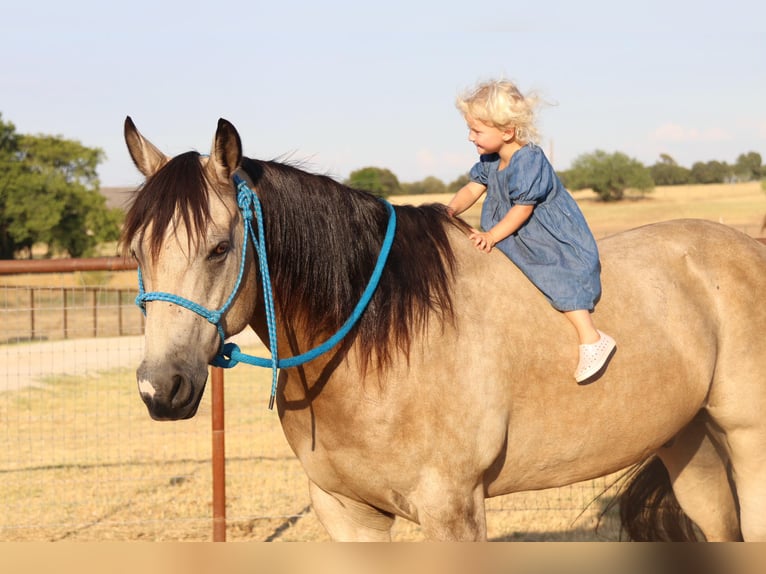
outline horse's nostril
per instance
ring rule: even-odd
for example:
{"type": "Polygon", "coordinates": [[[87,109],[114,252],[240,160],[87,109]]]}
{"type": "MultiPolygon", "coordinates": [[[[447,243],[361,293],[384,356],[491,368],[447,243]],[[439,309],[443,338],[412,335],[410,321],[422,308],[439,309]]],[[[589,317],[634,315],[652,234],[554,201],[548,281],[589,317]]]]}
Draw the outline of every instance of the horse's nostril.
{"type": "Polygon", "coordinates": [[[173,398],[180,390],[184,383],[184,378],[181,374],[176,374],[172,376],[172,384],[170,392],[170,397],[173,398]]]}
{"type": "Polygon", "coordinates": [[[190,403],[193,398],[193,388],[191,383],[183,376],[179,374],[173,376],[173,382],[170,394],[171,402],[171,406],[174,408],[181,408],[190,403]]]}

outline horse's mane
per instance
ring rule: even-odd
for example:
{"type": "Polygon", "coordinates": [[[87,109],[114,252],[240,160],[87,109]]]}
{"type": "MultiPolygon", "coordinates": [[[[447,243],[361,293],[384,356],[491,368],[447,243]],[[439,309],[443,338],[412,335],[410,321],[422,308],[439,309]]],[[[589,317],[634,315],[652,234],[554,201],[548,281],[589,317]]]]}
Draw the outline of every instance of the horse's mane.
{"type": "MultiPolygon", "coordinates": [[[[326,176],[312,174],[282,163],[243,158],[241,165],[253,182],[262,204],[268,257],[278,318],[294,331],[299,331],[317,344],[338,330],[351,314],[369,280],[380,250],[388,220],[386,207],[371,194],[348,187],[326,176]]],[[[421,206],[396,206],[397,224],[395,239],[377,289],[360,321],[345,340],[357,342],[364,365],[375,358],[382,364],[389,361],[395,347],[408,354],[414,330],[425,328],[433,312],[441,320],[452,319],[451,281],[457,264],[446,231],[448,224],[461,225],[448,215],[444,206],[433,204],[421,206]]],[[[206,193],[211,184],[207,182],[196,151],[174,158],[140,187],[126,216],[122,244],[127,247],[135,235],[151,225],[149,243],[155,254],[163,241],[162,232],[177,217],[182,217],[187,228],[202,234],[209,220],[206,193]]]]}
{"type": "Polygon", "coordinates": [[[149,178],[144,183],[134,194],[124,221],[120,242],[123,255],[128,255],[131,243],[135,237],[149,229],[148,237],[151,252],[154,257],[158,256],[168,225],[177,226],[176,218],[180,217],[189,233],[190,242],[199,241],[210,219],[209,205],[207,197],[207,189],[214,186],[207,179],[199,160],[200,153],[190,151],[172,158],[166,165],[149,178]]]}

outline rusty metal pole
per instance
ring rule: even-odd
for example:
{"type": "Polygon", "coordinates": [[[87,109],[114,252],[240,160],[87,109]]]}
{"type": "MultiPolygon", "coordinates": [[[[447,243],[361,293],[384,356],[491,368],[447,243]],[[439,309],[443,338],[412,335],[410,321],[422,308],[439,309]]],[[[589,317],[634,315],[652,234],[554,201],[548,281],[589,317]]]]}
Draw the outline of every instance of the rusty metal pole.
{"type": "Polygon", "coordinates": [[[211,367],[212,417],[212,455],[213,477],[213,542],[226,542],[226,503],[225,480],[225,441],[224,418],[224,382],[223,369],[219,367],[211,367]]]}
{"type": "Polygon", "coordinates": [[[68,330],[68,290],[65,286],[62,290],[63,308],[63,338],[67,339],[69,335],[68,330]]]}
{"type": "Polygon", "coordinates": [[[96,289],[93,289],[92,294],[92,335],[94,338],[98,336],[98,293],[96,289]]]}
{"type": "Polygon", "coordinates": [[[96,258],[66,259],[68,258],[37,260],[0,260],[0,274],[52,273],[82,271],[109,271],[132,270],[137,268],[137,263],[133,260],[120,257],[100,257],[96,258]]]}
{"type": "Polygon", "coordinates": [[[35,312],[35,300],[34,289],[30,287],[29,291],[30,299],[29,297],[30,317],[30,340],[34,341],[36,338],[35,312]]]}

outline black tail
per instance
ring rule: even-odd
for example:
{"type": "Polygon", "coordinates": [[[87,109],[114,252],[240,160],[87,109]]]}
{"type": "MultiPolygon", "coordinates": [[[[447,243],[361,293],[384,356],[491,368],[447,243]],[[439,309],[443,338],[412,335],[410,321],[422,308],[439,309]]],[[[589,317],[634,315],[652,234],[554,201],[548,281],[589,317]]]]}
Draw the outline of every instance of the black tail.
{"type": "Polygon", "coordinates": [[[659,458],[652,457],[637,468],[633,477],[619,496],[620,517],[622,529],[631,541],[691,542],[700,540],[693,522],[682,510],[675,497],[667,470],[659,458]]]}

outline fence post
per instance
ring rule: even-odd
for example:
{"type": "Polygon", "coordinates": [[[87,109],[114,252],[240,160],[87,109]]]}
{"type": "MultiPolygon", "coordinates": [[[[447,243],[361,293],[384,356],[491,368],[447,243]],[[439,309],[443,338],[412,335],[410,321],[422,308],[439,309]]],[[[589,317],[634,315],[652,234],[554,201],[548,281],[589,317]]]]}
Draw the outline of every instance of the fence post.
{"type": "Polygon", "coordinates": [[[122,336],[124,331],[123,326],[123,310],[122,306],[123,294],[123,290],[118,288],[117,295],[118,321],[118,332],[119,336],[122,336]]]}
{"type": "Polygon", "coordinates": [[[223,369],[219,367],[211,367],[212,417],[212,455],[213,477],[213,542],[226,542],[226,501],[225,478],[225,441],[224,418],[224,382],[223,369]]]}
{"type": "Polygon", "coordinates": [[[30,295],[29,301],[30,299],[30,340],[34,341],[36,338],[35,313],[35,302],[34,289],[30,287],[29,291],[30,295]]]}
{"type": "Polygon", "coordinates": [[[63,311],[63,338],[66,339],[68,338],[68,290],[65,286],[63,289],[62,287],[63,311]]]}
{"type": "MultiPolygon", "coordinates": [[[[93,331],[92,336],[95,338],[98,334],[97,329],[98,321],[97,317],[98,313],[97,305],[98,307],[98,290],[93,288],[92,293],[92,307],[93,327],[93,331]]],[[[86,286],[86,293],[88,289],[86,286]]]]}

